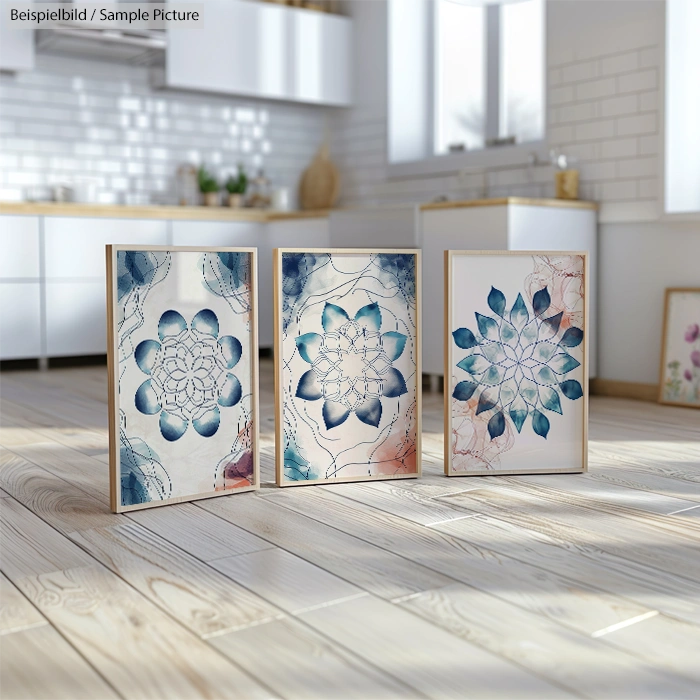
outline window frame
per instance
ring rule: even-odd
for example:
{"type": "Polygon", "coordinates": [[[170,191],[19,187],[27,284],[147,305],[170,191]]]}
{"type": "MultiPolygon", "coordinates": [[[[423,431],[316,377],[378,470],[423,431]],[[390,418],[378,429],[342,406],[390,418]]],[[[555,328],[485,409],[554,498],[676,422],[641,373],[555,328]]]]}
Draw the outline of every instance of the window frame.
{"type": "MultiPolygon", "coordinates": [[[[435,44],[435,0],[424,0],[432,5],[427,15],[424,59],[427,65],[426,98],[429,102],[426,118],[425,155],[420,159],[392,162],[390,158],[391,142],[391,97],[392,67],[390,57],[387,53],[387,79],[388,83],[386,165],[388,177],[394,179],[408,178],[418,176],[429,177],[495,168],[526,166],[532,162],[533,154],[539,161],[548,159],[549,145],[549,110],[547,48],[547,3],[543,2],[543,47],[543,138],[519,144],[485,147],[481,149],[456,153],[435,154],[436,136],[435,118],[437,106],[435,78],[436,57],[435,44]]],[[[486,138],[489,138],[489,125],[495,117],[495,124],[490,125],[498,131],[499,111],[498,107],[493,115],[492,109],[487,110],[486,138]]],[[[499,56],[498,61],[499,79],[497,88],[486,89],[485,101],[492,99],[494,94],[498,97],[501,89],[499,56]]],[[[393,0],[387,0],[387,31],[391,31],[388,3],[393,0]]],[[[487,60],[487,86],[489,74],[493,69],[493,63],[487,60]]],[[[486,10],[497,10],[498,5],[490,5],[486,10]]],[[[487,53],[491,44],[487,38],[487,53]]]]}

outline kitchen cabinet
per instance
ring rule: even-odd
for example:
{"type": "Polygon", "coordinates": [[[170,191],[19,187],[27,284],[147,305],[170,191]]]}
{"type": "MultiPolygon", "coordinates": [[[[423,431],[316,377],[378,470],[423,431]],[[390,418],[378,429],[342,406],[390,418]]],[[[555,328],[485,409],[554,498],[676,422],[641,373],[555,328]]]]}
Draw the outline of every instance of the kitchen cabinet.
{"type": "Polygon", "coordinates": [[[209,222],[187,221],[172,221],[171,244],[178,246],[256,247],[259,243],[261,235],[264,230],[264,224],[257,222],[209,222]]]}
{"type": "Polygon", "coordinates": [[[105,256],[105,245],[113,244],[167,245],[167,222],[160,220],[146,220],[115,218],[46,217],[44,226],[45,246],[45,267],[47,279],[80,279],[84,280],[104,279],[106,275],[105,256]]]}
{"type": "Polygon", "coordinates": [[[258,249],[258,270],[260,347],[271,348],[273,344],[273,290],[272,253],[274,247],[304,247],[327,248],[330,244],[328,218],[291,218],[262,212],[172,208],[161,208],[157,213],[164,218],[155,218],[156,208],[125,212],[121,218],[116,215],[118,208],[112,208],[104,215],[60,215],[51,213],[77,205],[7,205],[12,210],[28,213],[17,215],[6,213],[0,217],[0,359],[15,359],[106,354],[106,326],[105,245],[113,244],[237,247],[253,247],[258,249]],[[221,215],[220,221],[210,219],[221,215]]]}
{"type": "Polygon", "coordinates": [[[4,360],[42,357],[41,286],[39,280],[35,282],[12,282],[0,281],[0,359],[4,360]]]}
{"type": "MultiPolygon", "coordinates": [[[[5,18],[8,4],[16,7],[17,3],[12,3],[8,0],[0,0],[0,57],[0,70],[7,71],[26,71],[33,70],[35,61],[34,28],[19,28],[10,26],[10,20],[5,18]]],[[[26,5],[31,3],[21,3],[26,5]]]]}
{"type": "Polygon", "coordinates": [[[40,218],[33,216],[3,216],[0,231],[0,279],[7,278],[29,278],[38,279],[41,275],[40,266],[40,234],[39,230],[40,218]]]}
{"type": "Polygon", "coordinates": [[[2,218],[0,229],[0,359],[19,359],[37,357],[42,354],[41,298],[41,260],[40,221],[39,217],[7,216],[2,218]]]}
{"type": "Polygon", "coordinates": [[[65,281],[47,280],[46,285],[46,349],[44,354],[49,357],[101,355],[106,353],[106,286],[104,280],[94,281],[65,281]]]}
{"type": "Polygon", "coordinates": [[[504,250],[589,251],[589,376],[596,377],[597,361],[596,305],[597,301],[597,215],[595,205],[584,202],[572,202],[567,205],[559,201],[513,198],[496,200],[484,200],[481,204],[467,203],[471,206],[425,205],[420,212],[420,231],[423,253],[423,372],[430,374],[442,375],[444,371],[443,343],[444,305],[444,250],[504,250]]]}
{"type": "Polygon", "coordinates": [[[206,0],[204,7],[205,17],[202,26],[194,30],[168,29],[165,80],[167,87],[336,106],[349,105],[351,100],[351,36],[352,22],[349,18],[252,0],[206,0]]]}
{"type": "Polygon", "coordinates": [[[106,278],[105,245],[110,244],[167,245],[167,221],[112,218],[44,217],[46,340],[45,355],[51,357],[106,354],[106,278]]]}

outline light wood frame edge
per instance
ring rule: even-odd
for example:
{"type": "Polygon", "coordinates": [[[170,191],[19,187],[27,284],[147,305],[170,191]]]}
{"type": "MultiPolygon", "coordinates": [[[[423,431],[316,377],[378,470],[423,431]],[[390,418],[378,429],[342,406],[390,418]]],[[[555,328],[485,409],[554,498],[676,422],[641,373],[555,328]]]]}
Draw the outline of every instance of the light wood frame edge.
{"type": "Polygon", "coordinates": [[[107,277],[107,337],[109,448],[110,494],[110,507],[113,513],[122,513],[258,490],[260,486],[259,421],[259,359],[258,336],[258,283],[257,248],[250,247],[192,246],[159,246],[118,244],[106,246],[107,277]],[[253,420],[253,484],[247,487],[194,494],[127,506],[121,505],[120,470],[117,440],[119,414],[118,397],[118,367],[116,341],[117,336],[115,307],[117,303],[116,274],[116,255],[119,250],[134,250],[164,252],[242,252],[250,254],[251,286],[251,339],[250,343],[251,365],[251,408],[253,420]]]}
{"type": "Polygon", "coordinates": [[[700,404],[689,403],[670,401],[664,399],[664,381],[665,375],[664,368],[666,364],[667,356],[667,341],[666,343],[669,321],[669,310],[671,295],[678,293],[696,293],[700,294],[700,288],[686,287],[672,287],[665,289],[664,298],[664,308],[661,343],[661,349],[659,371],[658,397],[657,402],[662,405],[665,405],[688,408],[700,409],[700,404]]]}
{"type": "Polygon", "coordinates": [[[422,250],[417,248],[409,249],[317,248],[280,248],[273,249],[273,289],[274,333],[273,349],[275,389],[275,473],[277,486],[284,488],[289,487],[399,479],[414,479],[422,476],[422,254],[422,250]],[[408,474],[386,475],[378,475],[366,477],[345,477],[308,481],[289,481],[284,479],[283,438],[283,407],[281,398],[283,389],[282,364],[281,292],[282,257],[284,253],[339,254],[367,254],[394,253],[415,255],[416,261],[416,384],[416,472],[408,474]]]}
{"type": "Polygon", "coordinates": [[[589,306],[590,302],[589,281],[589,255],[587,251],[473,250],[445,250],[445,326],[443,335],[444,345],[445,371],[443,381],[444,407],[444,470],[447,477],[460,476],[494,476],[539,474],[584,473],[588,471],[589,380],[589,306]],[[533,256],[566,255],[583,257],[584,267],[583,275],[584,283],[584,315],[583,382],[582,468],[527,470],[478,470],[466,472],[456,472],[452,470],[451,431],[452,427],[451,404],[451,376],[452,348],[449,339],[451,316],[451,298],[452,258],[456,255],[476,256],[480,255],[533,256]]]}

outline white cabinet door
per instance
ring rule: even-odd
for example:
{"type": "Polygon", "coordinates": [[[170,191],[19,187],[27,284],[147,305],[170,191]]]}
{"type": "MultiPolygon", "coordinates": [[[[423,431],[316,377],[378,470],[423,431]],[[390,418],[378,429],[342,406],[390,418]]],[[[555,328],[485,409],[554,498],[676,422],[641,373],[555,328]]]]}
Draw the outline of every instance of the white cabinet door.
{"type": "Polygon", "coordinates": [[[44,226],[45,232],[45,244],[46,278],[51,279],[104,279],[106,274],[105,245],[110,244],[167,245],[167,221],[160,220],[90,218],[46,217],[44,226]]]}
{"type": "Polygon", "coordinates": [[[13,71],[24,71],[33,70],[35,61],[34,34],[34,28],[19,28],[10,26],[11,20],[5,18],[8,5],[17,5],[9,0],[0,0],[0,70],[13,71]]]}
{"type": "Polygon", "coordinates": [[[166,83],[168,87],[333,105],[348,105],[350,101],[350,41],[352,22],[349,18],[329,15],[308,10],[279,6],[252,0],[206,0],[204,11],[206,15],[203,26],[195,31],[167,30],[168,46],[166,57],[166,83]]]}
{"type": "Polygon", "coordinates": [[[300,10],[289,12],[292,36],[293,56],[292,98],[302,102],[337,105],[349,105],[351,101],[351,71],[350,67],[351,35],[351,25],[347,18],[300,10]]]}
{"type": "Polygon", "coordinates": [[[105,245],[110,244],[165,245],[167,241],[167,221],[156,220],[46,217],[44,225],[46,282],[46,353],[48,357],[102,354],[106,352],[106,268],[105,245]]]}
{"type": "Polygon", "coordinates": [[[41,356],[41,281],[39,218],[31,216],[0,216],[0,359],[19,359],[37,357],[41,356]]]}
{"type": "Polygon", "coordinates": [[[264,224],[253,222],[213,222],[191,221],[172,221],[172,244],[176,246],[200,246],[243,247],[256,247],[264,230],[264,224]]]}
{"type": "Polygon", "coordinates": [[[105,354],[107,345],[106,334],[106,286],[104,281],[84,281],[74,282],[48,281],[46,285],[46,353],[49,357],[105,354]]]}
{"type": "Polygon", "coordinates": [[[40,311],[41,297],[40,282],[27,283],[0,283],[0,360],[32,358],[41,356],[41,315],[40,311]]]}
{"type": "Polygon", "coordinates": [[[40,271],[39,217],[29,216],[5,216],[0,216],[0,278],[40,278],[40,271]]]}
{"type": "Polygon", "coordinates": [[[471,249],[488,249],[505,250],[507,245],[507,207],[502,206],[426,210],[421,213],[421,235],[423,254],[423,368],[424,373],[443,375],[444,368],[444,251],[450,249],[454,250],[471,249]]]}

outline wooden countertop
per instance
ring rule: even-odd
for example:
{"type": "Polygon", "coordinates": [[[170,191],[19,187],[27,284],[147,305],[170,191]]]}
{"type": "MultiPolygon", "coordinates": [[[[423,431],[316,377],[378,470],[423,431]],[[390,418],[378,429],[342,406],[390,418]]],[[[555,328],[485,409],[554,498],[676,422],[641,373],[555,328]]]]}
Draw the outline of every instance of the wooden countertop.
{"type": "Polygon", "coordinates": [[[79,217],[155,219],[209,221],[220,221],[265,222],[296,219],[323,218],[329,216],[329,210],[277,212],[255,209],[236,209],[224,207],[182,206],[164,206],[150,205],[136,206],[44,202],[0,202],[0,214],[79,217]]]}
{"type": "Polygon", "coordinates": [[[429,203],[420,206],[421,211],[457,208],[512,205],[583,209],[597,210],[598,206],[597,202],[574,200],[514,197],[504,197],[502,198],[497,198],[473,200],[449,201],[429,203]]]}
{"type": "MultiPolygon", "coordinates": [[[[285,220],[320,218],[328,217],[331,210],[278,212],[254,209],[235,209],[224,207],[142,205],[141,206],[40,202],[0,202],[0,214],[109,218],[161,219],[169,220],[267,222],[285,220]]],[[[450,201],[419,204],[420,211],[476,207],[516,205],[598,210],[597,203],[589,201],[515,197],[450,201]]]]}

